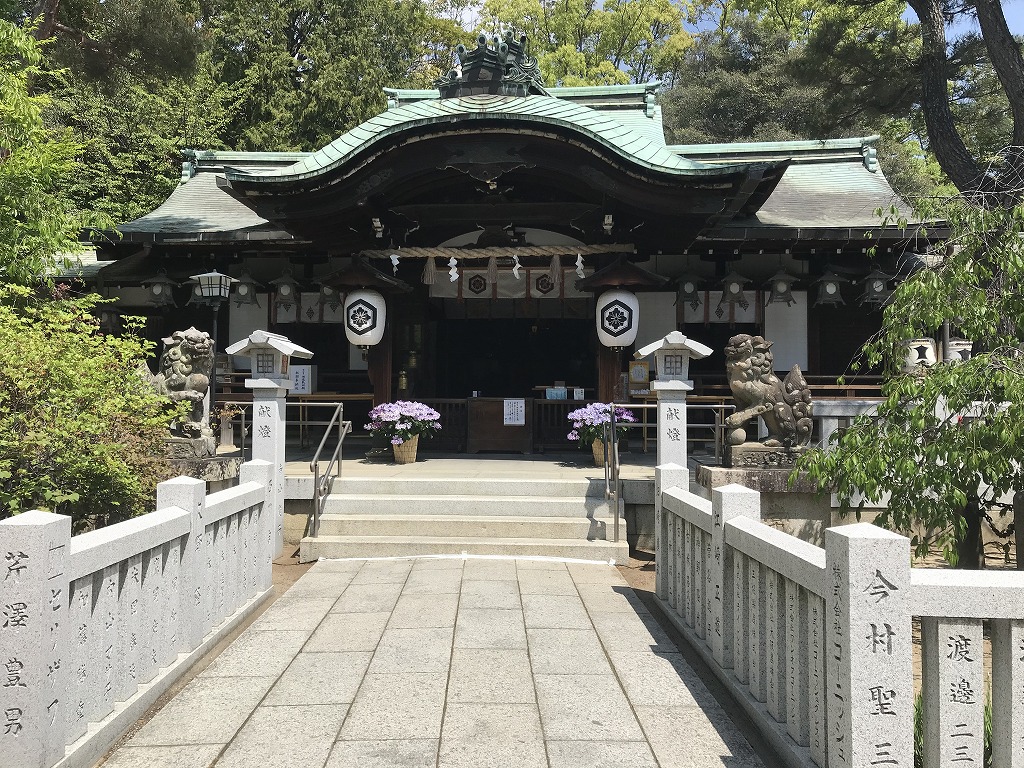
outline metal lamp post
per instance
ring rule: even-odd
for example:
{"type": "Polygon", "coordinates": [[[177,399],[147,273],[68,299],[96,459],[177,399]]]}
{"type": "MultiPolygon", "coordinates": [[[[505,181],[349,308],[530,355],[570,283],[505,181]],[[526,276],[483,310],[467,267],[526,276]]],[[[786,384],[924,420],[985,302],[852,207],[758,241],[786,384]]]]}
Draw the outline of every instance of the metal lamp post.
{"type": "Polygon", "coordinates": [[[216,352],[218,333],[218,315],[221,304],[229,298],[232,283],[237,282],[236,279],[214,270],[209,272],[190,276],[198,285],[199,293],[203,300],[209,303],[213,311],[212,333],[214,358],[213,371],[209,385],[209,399],[211,411],[215,410],[217,370],[216,352]]]}

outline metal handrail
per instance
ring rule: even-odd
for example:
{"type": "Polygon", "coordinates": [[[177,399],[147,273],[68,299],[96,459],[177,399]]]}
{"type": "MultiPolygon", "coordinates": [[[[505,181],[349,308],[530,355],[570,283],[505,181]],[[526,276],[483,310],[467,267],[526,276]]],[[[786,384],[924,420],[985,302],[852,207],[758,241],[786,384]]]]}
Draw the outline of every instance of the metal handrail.
{"type": "Polygon", "coordinates": [[[620,493],[619,470],[619,459],[615,410],[619,405],[612,403],[610,409],[610,421],[603,424],[603,459],[605,483],[605,500],[612,502],[613,526],[613,543],[619,543],[619,503],[620,493]]]}
{"type": "Polygon", "coordinates": [[[314,537],[319,535],[320,519],[327,499],[332,489],[334,480],[341,476],[341,464],[340,459],[344,438],[352,429],[352,421],[342,421],[344,403],[338,403],[336,408],[310,464],[310,468],[313,474],[314,482],[313,515],[310,533],[314,537]],[[320,456],[333,427],[337,423],[338,427],[337,444],[322,477],[319,468],[320,456]]]}

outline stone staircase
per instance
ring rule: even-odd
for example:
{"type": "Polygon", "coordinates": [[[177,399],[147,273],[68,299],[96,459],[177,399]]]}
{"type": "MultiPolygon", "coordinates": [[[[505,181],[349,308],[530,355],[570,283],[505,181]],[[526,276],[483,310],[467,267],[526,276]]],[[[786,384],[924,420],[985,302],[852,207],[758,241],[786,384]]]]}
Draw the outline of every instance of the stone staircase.
{"type": "Polygon", "coordinates": [[[623,562],[628,556],[625,523],[619,501],[619,543],[612,542],[614,520],[611,503],[604,499],[602,479],[525,479],[344,477],[337,481],[321,518],[319,536],[302,538],[299,555],[305,563],[319,558],[376,557],[451,554],[486,554],[520,556],[542,556],[623,562]]]}

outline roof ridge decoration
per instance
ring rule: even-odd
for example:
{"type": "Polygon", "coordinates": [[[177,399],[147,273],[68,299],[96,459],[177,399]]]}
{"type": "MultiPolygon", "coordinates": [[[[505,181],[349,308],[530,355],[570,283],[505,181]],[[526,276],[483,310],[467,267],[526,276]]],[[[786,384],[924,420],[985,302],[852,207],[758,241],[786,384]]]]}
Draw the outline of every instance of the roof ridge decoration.
{"type": "Polygon", "coordinates": [[[510,96],[547,95],[537,59],[527,53],[527,37],[524,33],[516,40],[511,31],[506,31],[503,40],[496,36],[491,39],[494,47],[489,46],[486,34],[478,35],[476,49],[470,50],[460,44],[456,50],[460,63],[444,77],[437,79],[434,84],[439,91],[441,99],[480,94],[490,94],[510,96]]]}

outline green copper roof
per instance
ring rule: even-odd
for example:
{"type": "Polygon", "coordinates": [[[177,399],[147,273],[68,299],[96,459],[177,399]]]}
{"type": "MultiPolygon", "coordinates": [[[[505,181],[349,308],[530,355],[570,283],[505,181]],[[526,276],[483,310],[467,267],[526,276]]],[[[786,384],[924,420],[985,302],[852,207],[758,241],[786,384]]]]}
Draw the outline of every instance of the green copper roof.
{"type": "Polygon", "coordinates": [[[413,128],[429,126],[447,127],[457,124],[468,127],[481,121],[508,122],[510,131],[528,127],[568,129],[606,147],[626,161],[647,170],[677,176],[719,176],[741,169],[695,161],[669,151],[656,139],[627,126],[611,115],[567,100],[549,96],[512,97],[497,95],[475,95],[467,97],[409,102],[392,108],[352,129],[324,148],[287,167],[253,172],[226,170],[228,180],[250,183],[266,183],[296,181],[320,176],[344,165],[353,157],[390,137],[413,128]]]}

